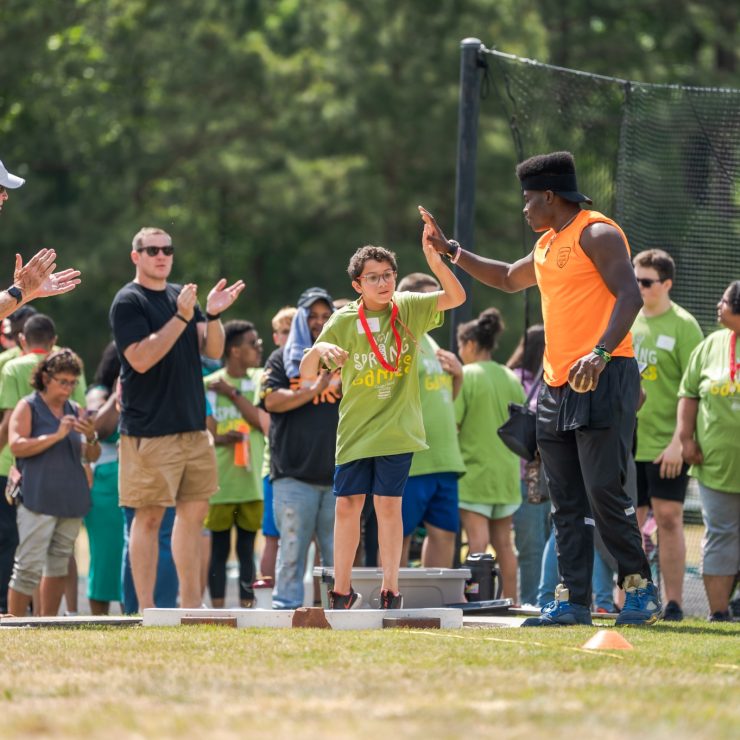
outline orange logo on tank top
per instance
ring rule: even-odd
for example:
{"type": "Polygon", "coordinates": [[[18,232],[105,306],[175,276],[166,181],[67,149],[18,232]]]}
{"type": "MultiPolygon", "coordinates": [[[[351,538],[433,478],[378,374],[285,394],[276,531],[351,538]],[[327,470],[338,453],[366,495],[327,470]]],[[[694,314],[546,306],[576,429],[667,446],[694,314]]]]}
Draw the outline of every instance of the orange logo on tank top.
{"type": "Polygon", "coordinates": [[[560,269],[564,268],[567,263],[570,256],[571,250],[571,246],[564,246],[560,247],[557,253],[557,264],[560,269]]]}

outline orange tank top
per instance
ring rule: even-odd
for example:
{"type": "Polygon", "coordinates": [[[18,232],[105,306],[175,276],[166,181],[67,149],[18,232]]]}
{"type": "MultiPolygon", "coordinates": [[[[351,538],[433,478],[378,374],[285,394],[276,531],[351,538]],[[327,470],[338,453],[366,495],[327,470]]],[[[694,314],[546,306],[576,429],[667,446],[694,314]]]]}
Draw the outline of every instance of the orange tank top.
{"type": "MultiPolygon", "coordinates": [[[[580,246],[580,236],[586,226],[598,221],[614,226],[622,236],[629,256],[630,248],[624,232],[614,221],[595,211],[582,210],[570,225],[557,233],[550,229],[539,238],[534,248],[534,260],[537,283],[541,293],[542,309],[545,330],[544,379],[549,386],[560,386],[566,383],[570,368],[577,360],[591,351],[603,334],[609,322],[616,300],[607,287],[596,267],[580,246]]],[[[629,332],[618,346],[611,352],[612,356],[634,357],[631,334],[629,332]]]]}

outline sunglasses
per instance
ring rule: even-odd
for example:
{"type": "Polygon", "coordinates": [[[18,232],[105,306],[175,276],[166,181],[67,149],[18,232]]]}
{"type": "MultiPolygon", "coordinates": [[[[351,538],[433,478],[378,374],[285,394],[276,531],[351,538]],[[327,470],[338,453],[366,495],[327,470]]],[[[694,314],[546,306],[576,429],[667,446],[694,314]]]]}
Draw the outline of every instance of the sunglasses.
{"type": "Polygon", "coordinates": [[[166,256],[172,256],[174,253],[174,246],[146,246],[144,247],[140,247],[135,250],[139,253],[144,252],[149,256],[153,257],[157,256],[160,252],[166,256]]]}
{"type": "Polygon", "coordinates": [[[651,288],[654,283],[661,283],[665,280],[657,279],[641,278],[637,278],[638,284],[647,289],[651,288]]]}

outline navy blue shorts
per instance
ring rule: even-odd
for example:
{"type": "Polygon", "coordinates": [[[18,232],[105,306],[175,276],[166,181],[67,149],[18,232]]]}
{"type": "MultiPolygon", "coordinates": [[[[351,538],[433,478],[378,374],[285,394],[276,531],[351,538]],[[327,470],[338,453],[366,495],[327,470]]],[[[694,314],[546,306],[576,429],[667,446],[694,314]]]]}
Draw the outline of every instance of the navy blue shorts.
{"type": "Polygon", "coordinates": [[[457,532],[459,525],[458,492],[458,473],[433,473],[409,477],[405,489],[402,502],[403,530],[404,537],[408,536],[423,522],[446,531],[457,532]]]}
{"type": "Polygon", "coordinates": [[[335,470],[333,491],[335,496],[345,496],[361,494],[373,494],[382,496],[401,497],[407,482],[411,465],[413,453],[405,453],[394,455],[365,458],[336,466],[335,470]]]}

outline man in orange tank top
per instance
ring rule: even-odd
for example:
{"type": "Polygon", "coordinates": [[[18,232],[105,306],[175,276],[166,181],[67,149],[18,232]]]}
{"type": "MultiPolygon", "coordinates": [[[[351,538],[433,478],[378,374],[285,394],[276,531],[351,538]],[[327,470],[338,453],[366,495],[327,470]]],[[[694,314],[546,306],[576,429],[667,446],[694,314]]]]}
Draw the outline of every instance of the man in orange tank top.
{"type": "Polygon", "coordinates": [[[568,151],[533,156],[516,166],[524,197],[523,213],[532,230],[542,234],[531,253],[512,264],[481,257],[447,239],[429,212],[419,208],[425,224],[425,239],[476,279],[506,292],[516,292],[537,285],[541,292],[546,341],[543,387],[538,400],[537,439],[552,502],[561,581],[553,602],[545,606],[540,617],[525,620],[524,626],[591,624],[590,616],[594,526],[598,528],[606,546],[618,564],[619,585],[625,590],[625,603],[616,624],[652,624],[661,616],[660,602],[643,549],[634,507],[624,487],[634,431],[640,379],[629,330],[643,303],[630,261],[628,241],[617,223],[595,211],[582,209],[580,204],[593,202],[578,191],[574,159],[568,151]]]}

